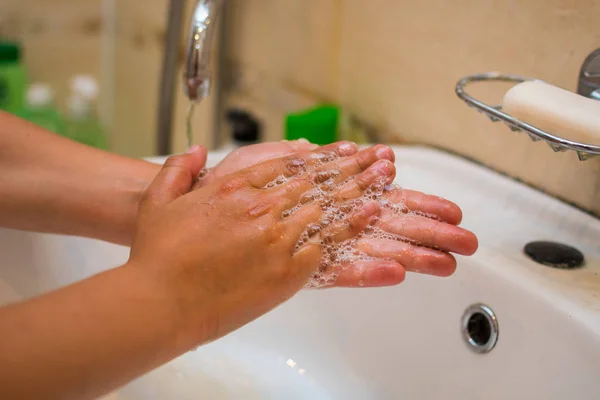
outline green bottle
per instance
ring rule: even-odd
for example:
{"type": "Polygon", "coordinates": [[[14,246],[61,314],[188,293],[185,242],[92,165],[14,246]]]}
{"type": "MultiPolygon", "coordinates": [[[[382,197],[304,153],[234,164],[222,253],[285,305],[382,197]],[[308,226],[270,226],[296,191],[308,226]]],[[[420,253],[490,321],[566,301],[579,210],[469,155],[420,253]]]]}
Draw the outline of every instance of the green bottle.
{"type": "Polygon", "coordinates": [[[16,114],[21,110],[24,104],[25,89],[27,80],[25,69],[21,63],[21,52],[18,44],[10,42],[0,42],[0,109],[16,114]]]}
{"type": "Polygon", "coordinates": [[[303,138],[314,144],[323,145],[329,144],[336,141],[339,134],[340,110],[337,106],[331,105],[320,105],[313,108],[296,113],[286,115],[285,120],[285,140],[296,140],[303,138]]]}
{"type": "Polygon", "coordinates": [[[63,123],[62,118],[55,106],[54,93],[51,87],[45,84],[33,84],[28,87],[25,108],[17,115],[45,129],[58,134],[64,134],[63,123]]]}
{"type": "Polygon", "coordinates": [[[81,75],[75,77],[71,83],[71,89],[72,93],[68,101],[68,111],[66,123],[66,136],[74,140],[84,144],[105,150],[109,150],[109,144],[105,130],[96,113],[95,104],[98,94],[98,86],[96,80],[89,76],[81,75]]]}
{"type": "Polygon", "coordinates": [[[68,101],[68,108],[69,110],[66,122],[66,136],[73,140],[87,145],[105,150],[109,149],[107,138],[105,134],[104,129],[97,117],[94,109],[90,101],[82,96],[75,94],[68,101]]]}

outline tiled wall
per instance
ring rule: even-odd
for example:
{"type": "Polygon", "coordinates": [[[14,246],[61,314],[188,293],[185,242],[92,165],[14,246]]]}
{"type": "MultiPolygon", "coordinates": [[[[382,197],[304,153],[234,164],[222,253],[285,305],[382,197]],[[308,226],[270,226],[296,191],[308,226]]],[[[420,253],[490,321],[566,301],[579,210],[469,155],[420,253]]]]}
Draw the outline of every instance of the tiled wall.
{"type": "MultiPolygon", "coordinates": [[[[600,161],[579,162],[575,153],[555,153],[544,144],[531,142],[527,137],[510,132],[505,126],[492,124],[459,101],[454,93],[454,86],[460,77],[476,72],[497,71],[514,73],[540,78],[571,90],[575,90],[578,71],[584,58],[594,49],[600,47],[599,0],[422,0],[229,0],[232,7],[228,23],[228,65],[234,74],[228,103],[250,108],[265,122],[267,139],[281,139],[283,114],[321,100],[334,100],[364,120],[376,126],[386,137],[401,141],[422,142],[444,147],[476,159],[586,208],[600,213],[600,161]]],[[[495,86],[475,93],[490,101],[500,100],[504,89],[495,86]]]]}
{"type": "MultiPolygon", "coordinates": [[[[68,93],[68,80],[74,73],[85,73],[95,75],[101,81],[101,95],[99,110],[109,128],[112,151],[132,156],[147,156],[155,154],[157,111],[164,34],[165,36],[168,0],[1,0],[0,5],[0,36],[20,39],[25,49],[25,61],[32,80],[50,83],[57,91],[58,99],[64,101],[68,93]]],[[[181,85],[181,79],[178,79],[173,139],[173,150],[177,152],[183,150],[185,145],[184,123],[187,106],[181,85]]],[[[203,103],[195,113],[196,141],[210,145],[208,132],[212,129],[213,98],[203,103]]],[[[190,0],[187,4],[186,22],[193,4],[190,0]]]]}

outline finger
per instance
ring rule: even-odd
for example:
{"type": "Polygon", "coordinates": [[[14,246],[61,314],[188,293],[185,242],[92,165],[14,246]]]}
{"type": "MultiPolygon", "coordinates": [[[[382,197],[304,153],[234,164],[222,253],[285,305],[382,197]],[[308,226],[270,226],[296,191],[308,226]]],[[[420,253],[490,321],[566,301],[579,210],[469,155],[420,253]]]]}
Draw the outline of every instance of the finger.
{"type": "Polygon", "coordinates": [[[366,190],[372,187],[382,191],[384,185],[391,183],[394,180],[396,171],[394,164],[387,160],[380,160],[365,171],[347,183],[334,193],[332,195],[336,201],[342,202],[362,196],[366,190]]]}
{"type": "Polygon", "coordinates": [[[306,169],[321,165],[337,158],[353,155],[357,152],[357,145],[351,142],[340,142],[321,147],[309,152],[297,152],[289,156],[263,162],[254,166],[250,167],[246,173],[249,181],[255,188],[262,188],[279,177],[290,177],[298,175],[306,171],[306,169]]]}
{"type": "Polygon", "coordinates": [[[289,227],[289,236],[293,238],[300,238],[303,234],[305,239],[303,244],[320,246],[324,243],[327,244],[337,242],[341,242],[356,236],[365,230],[377,215],[379,211],[379,205],[375,202],[368,202],[359,208],[349,216],[339,221],[325,221],[322,217],[323,213],[321,207],[317,204],[312,204],[301,208],[285,221],[289,227]]]}
{"type": "Polygon", "coordinates": [[[187,150],[186,154],[171,157],[167,159],[160,171],[143,195],[140,204],[140,213],[149,208],[165,205],[189,191],[196,177],[205,164],[207,155],[206,148],[196,145],[187,150]]]}
{"type": "Polygon", "coordinates": [[[298,152],[306,153],[319,148],[319,146],[308,143],[310,142],[292,141],[285,141],[283,142],[270,142],[260,143],[244,147],[233,152],[228,155],[236,166],[236,170],[241,170],[267,161],[276,159],[291,155],[298,152]]]}
{"type": "Polygon", "coordinates": [[[281,156],[286,156],[284,155],[290,154],[294,152],[305,151],[311,151],[319,148],[321,146],[314,144],[310,143],[307,139],[300,139],[295,141],[286,141],[282,142],[288,146],[288,150],[285,154],[281,154],[281,156]]]}
{"type": "Polygon", "coordinates": [[[404,281],[405,277],[405,271],[402,265],[394,261],[382,260],[376,260],[372,261],[361,261],[339,269],[338,275],[335,280],[332,279],[333,283],[327,284],[327,279],[324,279],[322,288],[339,287],[353,288],[362,287],[373,287],[394,286],[404,281]]]}
{"type": "MultiPolygon", "coordinates": [[[[340,260],[338,252],[335,247],[326,247],[329,245],[341,242],[340,246],[345,246],[345,241],[360,234],[372,221],[379,211],[379,205],[375,202],[370,202],[363,205],[355,212],[344,220],[329,225],[323,226],[323,222],[309,223],[301,232],[298,227],[292,228],[292,237],[299,237],[294,250],[294,258],[297,260],[303,260],[305,265],[307,259],[312,259],[313,263],[319,260],[327,260],[328,263],[335,264],[340,260]],[[319,256],[315,260],[315,255],[319,256]]],[[[319,270],[324,276],[331,277],[332,269],[322,265],[319,270]]]]}
{"type": "Polygon", "coordinates": [[[327,181],[331,181],[334,183],[338,183],[342,182],[348,178],[363,172],[376,162],[383,160],[388,160],[392,165],[395,157],[393,151],[388,146],[382,145],[376,145],[360,151],[354,155],[324,165],[315,169],[313,173],[316,183],[321,183],[327,181]],[[337,171],[333,175],[332,171],[337,171]]]}
{"type": "MultiPolygon", "coordinates": [[[[329,144],[321,146],[313,152],[311,157],[311,161],[318,161],[323,158],[320,155],[320,151],[326,154],[333,153],[338,157],[346,157],[355,154],[359,151],[358,147],[355,142],[347,141],[340,141],[329,144]]],[[[320,164],[320,161],[315,164],[320,164]]]]}
{"type": "Polygon", "coordinates": [[[387,146],[375,147],[364,150],[353,156],[326,164],[316,171],[303,176],[292,179],[286,182],[281,178],[276,183],[283,182],[278,186],[272,189],[277,197],[282,198],[281,207],[285,209],[295,206],[299,202],[301,197],[308,197],[317,198],[323,195],[322,190],[327,191],[335,189],[336,184],[349,180],[334,196],[336,200],[341,202],[358,197],[377,180],[383,179],[383,183],[390,183],[395,178],[395,167],[389,159],[393,157],[393,153],[387,146]],[[311,190],[314,186],[318,186],[315,190],[311,190]],[[383,159],[377,157],[388,157],[383,159]]]}
{"type": "Polygon", "coordinates": [[[322,219],[320,225],[322,228],[319,233],[318,240],[323,240],[324,238],[328,238],[334,242],[341,242],[357,236],[359,234],[364,231],[367,226],[372,222],[374,217],[379,213],[379,205],[374,201],[370,201],[361,206],[358,210],[354,212],[349,216],[339,221],[334,222],[326,221],[325,227],[322,219]]]}
{"type": "Polygon", "coordinates": [[[378,239],[367,237],[362,239],[356,244],[356,248],[368,255],[375,258],[391,259],[404,266],[407,271],[444,277],[452,275],[456,269],[456,260],[451,254],[427,248],[412,245],[412,244],[390,239],[378,239]]]}
{"type": "Polygon", "coordinates": [[[478,241],[476,236],[471,232],[451,224],[444,223],[420,216],[402,215],[388,220],[380,219],[377,226],[386,231],[407,238],[425,246],[462,255],[470,255],[474,254],[478,246],[478,241]]]}
{"type": "Polygon", "coordinates": [[[194,190],[209,184],[218,178],[270,160],[281,158],[299,152],[307,153],[320,147],[318,145],[314,145],[306,141],[296,141],[267,142],[250,145],[237,149],[229,154],[213,169],[206,171],[206,175],[196,180],[192,189],[194,190]]]}
{"type": "MultiPolygon", "coordinates": [[[[284,222],[286,225],[288,232],[288,236],[293,240],[297,241],[305,230],[313,224],[319,224],[323,213],[321,207],[318,203],[311,203],[299,208],[289,215],[284,213],[284,222]]],[[[317,229],[315,226],[311,228],[317,229]]]]}
{"type": "Polygon", "coordinates": [[[403,203],[410,210],[417,211],[434,216],[447,223],[457,225],[462,221],[462,211],[456,204],[448,200],[435,196],[416,191],[403,189],[395,189],[385,194],[389,200],[395,203],[403,203]]]}

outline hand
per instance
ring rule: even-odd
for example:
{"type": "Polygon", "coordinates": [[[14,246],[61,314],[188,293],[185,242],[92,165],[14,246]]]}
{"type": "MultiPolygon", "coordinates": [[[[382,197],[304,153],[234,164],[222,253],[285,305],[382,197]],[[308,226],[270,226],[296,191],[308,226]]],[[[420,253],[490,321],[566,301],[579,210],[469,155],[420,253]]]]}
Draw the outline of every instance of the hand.
{"type": "MultiPolygon", "coordinates": [[[[304,243],[296,247],[306,227],[321,220],[323,213],[320,202],[307,201],[291,216],[283,218],[284,211],[296,206],[303,195],[314,187],[316,179],[328,176],[342,186],[330,194],[333,202],[358,198],[373,182],[383,179],[388,183],[393,180],[395,173],[391,149],[380,145],[358,152],[355,144],[337,143],[311,152],[303,151],[230,174],[190,192],[195,177],[204,163],[205,153],[199,150],[169,159],[141,201],[137,228],[132,247],[129,265],[137,266],[166,286],[166,293],[175,299],[175,308],[182,316],[183,331],[191,333],[198,344],[218,338],[256,318],[291,297],[306,284],[321,262],[321,239],[328,238],[335,244],[361,233],[380,209],[375,202],[366,202],[338,224],[332,223],[314,234],[304,243]],[[281,175],[290,176],[287,182],[273,188],[264,188],[281,175]],[[323,158],[329,151],[343,157],[321,165],[323,158]]],[[[378,284],[396,284],[403,279],[402,269],[395,261],[369,260],[369,271],[381,270],[386,273],[378,275],[378,284]]],[[[341,286],[357,286],[364,273],[364,265],[356,271],[352,265],[340,272],[339,281],[341,286]]]]}
{"type": "MultiPolygon", "coordinates": [[[[448,200],[435,196],[416,191],[399,188],[395,188],[384,195],[391,203],[404,205],[404,214],[394,215],[384,208],[375,226],[395,236],[405,238],[401,241],[388,238],[382,238],[366,237],[360,240],[356,247],[372,257],[395,260],[407,271],[445,277],[452,275],[456,269],[456,260],[451,253],[467,256],[474,254],[478,247],[477,237],[471,232],[458,226],[462,219],[462,212],[459,206],[448,200]]],[[[368,286],[377,286],[377,279],[371,279],[368,286]]],[[[394,155],[392,152],[390,160],[395,161],[394,155]]],[[[352,286],[352,282],[348,282],[348,286],[352,286]]]]}
{"type": "Polygon", "coordinates": [[[369,255],[375,257],[395,260],[408,271],[444,277],[452,275],[456,269],[456,260],[451,253],[468,256],[474,254],[478,246],[477,237],[471,232],[457,226],[461,221],[462,217],[461,209],[455,204],[442,198],[415,191],[402,189],[394,189],[385,196],[392,202],[405,205],[406,214],[397,216],[391,216],[389,211],[383,209],[380,220],[374,225],[387,232],[406,238],[404,241],[368,238],[361,240],[357,247],[369,255]]]}
{"type": "Polygon", "coordinates": [[[307,141],[300,140],[298,141],[266,142],[242,147],[235,150],[230,153],[216,166],[208,171],[208,174],[202,179],[202,184],[207,184],[219,178],[266,161],[290,155],[297,152],[314,150],[320,146],[312,144],[307,141]]]}
{"type": "MultiPolygon", "coordinates": [[[[452,275],[456,268],[456,261],[452,254],[471,255],[476,251],[478,244],[476,236],[471,232],[457,226],[462,220],[462,210],[455,204],[439,197],[410,190],[397,189],[387,194],[387,198],[394,203],[404,203],[408,214],[390,219],[389,212],[385,212],[377,226],[388,232],[405,237],[405,242],[388,239],[367,239],[360,242],[359,249],[374,257],[394,259],[408,271],[445,277],[452,275]]],[[[232,152],[205,176],[195,187],[199,187],[221,177],[270,159],[277,158],[294,153],[295,151],[312,150],[320,146],[300,141],[290,142],[268,142],[239,148],[232,152]]],[[[363,271],[367,276],[360,280],[353,276],[346,285],[367,280],[367,286],[377,286],[379,282],[386,285],[385,271],[373,269],[366,269],[355,266],[354,271],[363,271]]],[[[399,275],[395,264],[388,273],[392,275],[399,275]]],[[[338,280],[338,286],[344,282],[343,278],[338,280]]],[[[392,152],[389,159],[394,160],[392,152]]]]}

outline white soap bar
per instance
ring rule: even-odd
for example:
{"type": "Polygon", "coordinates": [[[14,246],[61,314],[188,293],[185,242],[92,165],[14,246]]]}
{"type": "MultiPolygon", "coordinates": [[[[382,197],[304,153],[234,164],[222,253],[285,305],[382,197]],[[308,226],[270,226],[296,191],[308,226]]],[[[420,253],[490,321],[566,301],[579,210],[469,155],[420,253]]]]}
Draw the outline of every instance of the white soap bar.
{"type": "Polygon", "coordinates": [[[600,101],[588,98],[541,81],[527,81],[514,86],[505,94],[502,107],[504,112],[530,125],[559,137],[588,144],[600,145],[600,101]]]}

